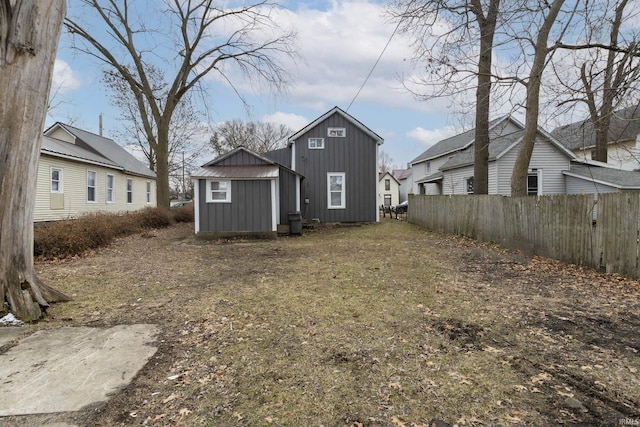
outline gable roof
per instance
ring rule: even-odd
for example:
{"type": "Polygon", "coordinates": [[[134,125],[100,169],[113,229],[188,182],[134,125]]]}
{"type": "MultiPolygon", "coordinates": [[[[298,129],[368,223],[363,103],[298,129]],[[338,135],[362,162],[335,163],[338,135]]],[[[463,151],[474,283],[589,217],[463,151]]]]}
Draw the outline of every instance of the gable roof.
{"type": "Polygon", "coordinates": [[[563,175],[571,176],[606,185],[623,190],[640,190],[640,172],[623,170],[605,166],[597,166],[584,162],[578,163],[572,162],[569,171],[563,171],[563,175]]]}
{"type": "Polygon", "coordinates": [[[366,126],[343,110],[336,106],[313,121],[297,132],[290,136],[288,140],[290,144],[296,141],[301,136],[325,120],[332,115],[337,113],[338,114],[375,140],[378,145],[382,145],[384,141],[383,138],[378,135],[366,126]]]}
{"type": "Polygon", "coordinates": [[[282,168],[304,179],[304,176],[288,167],[259,154],[243,146],[240,146],[221,155],[200,167],[198,170],[191,173],[191,178],[219,178],[242,179],[272,179],[279,177],[279,169],[282,168]],[[221,162],[235,155],[240,152],[244,152],[264,162],[264,164],[226,165],[220,165],[221,162]]]}
{"type": "Polygon", "coordinates": [[[410,168],[406,169],[396,169],[392,170],[392,174],[398,181],[403,180],[409,178],[412,174],[412,170],[413,169],[410,168]]]}
{"type": "Polygon", "coordinates": [[[122,167],[100,155],[73,144],[44,135],[42,139],[41,153],[60,158],[63,158],[120,170],[124,170],[122,167]]]}
{"type": "MultiPolygon", "coordinates": [[[[587,149],[595,147],[595,132],[592,121],[590,118],[558,127],[551,132],[554,137],[571,150],[583,149],[587,149]]],[[[640,105],[618,110],[612,113],[611,122],[608,135],[608,143],[611,143],[626,140],[635,140],[640,132],[640,105]]]]}
{"type": "Polygon", "coordinates": [[[400,183],[396,177],[394,177],[392,173],[388,171],[383,174],[378,173],[379,177],[379,181],[383,181],[381,180],[387,176],[387,175],[392,179],[398,184],[400,184],[400,183]]]}
{"type": "MultiPolygon", "coordinates": [[[[469,130],[442,140],[436,143],[410,162],[411,165],[433,159],[465,149],[472,145],[475,139],[475,128],[469,130]]],[[[499,130],[500,125],[505,126],[509,120],[510,121],[520,128],[525,128],[520,122],[508,115],[490,121],[489,126],[489,130],[499,130]]]]}
{"type": "Polygon", "coordinates": [[[141,162],[110,138],[103,137],[63,123],[57,122],[45,131],[45,136],[49,135],[57,129],[62,129],[74,137],[77,146],[105,158],[121,167],[124,172],[131,174],[155,179],[157,175],[141,162]]]}

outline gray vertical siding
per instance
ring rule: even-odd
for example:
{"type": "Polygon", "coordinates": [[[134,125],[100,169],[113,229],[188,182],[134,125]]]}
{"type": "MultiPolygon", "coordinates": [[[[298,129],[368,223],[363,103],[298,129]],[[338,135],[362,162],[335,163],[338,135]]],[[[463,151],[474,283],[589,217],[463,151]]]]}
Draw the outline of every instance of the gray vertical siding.
{"type": "Polygon", "coordinates": [[[239,151],[228,158],[221,160],[217,165],[222,166],[228,166],[251,165],[261,165],[270,164],[246,151],[239,151]]]}
{"type": "Polygon", "coordinates": [[[231,203],[206,203],[206,180],[200,178],[199,183],[200,225],[200,232],[257,232],[272,231],[271,184],[271,180],[241,180],[231,181],[231,203]]]}
{"type": "Polygon", "coordinates": [[[281,224],[289,224],[288,213],[296,211],[296,174],[280,166],[279,177],[279,186],[280,208],[280,217],[278,223],[281,224]]]}
{"type": "Polygon", "coordinates": [[[376,141],[338,113],[337,112],[295,140],[295,170],[305,177],[302,183],[301,210],[304,217],[309,219],[319,218],[321,222],[359,222],[376,220],[377,193],[376,188],[377,176],[376,141]],[[327,172],[344,172],[346,187],[346,209],[328,209],[327,196],[327,172]],[[346,127],[346,138],[335,138],[326,136],[328,127],[346,127]],[[325,141],[325,149],[308,149],[309,137],[322,137],[325,141]],[[304,203],[306,199],[310,200],[308,204],[304,203]]]}
{"type": "Polygon", "coordinates": [[[288,147],[280,149],[271,151],[264,153],[264,157],[272,160],[286,167],[291,168],[291,149],[288,147]]]}

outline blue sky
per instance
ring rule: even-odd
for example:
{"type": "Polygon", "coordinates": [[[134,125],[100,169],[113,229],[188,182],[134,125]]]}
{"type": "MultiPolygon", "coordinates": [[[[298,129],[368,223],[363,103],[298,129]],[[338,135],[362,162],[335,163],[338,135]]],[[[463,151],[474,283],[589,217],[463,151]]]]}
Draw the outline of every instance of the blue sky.
{"type": "MultiPolygon", "coordinates": [[[[284,123],[297,130],[334,106],[346,109],[365,79],[395,28],[395,24],[388,22],[382,2],[359,0],[310,0],[285,2],[286,9],[279,11],[277,18],[283,27],[297,30],[300,60],[289,65],[292,82],[286,95],[261,94],[249,84],[239,81],[237,86],[249,102],[250,110],[246,109],[230,88],[214,76],[208,81],[210,96],[207,100],[210,118],[214,122],[236,119],[273,121],[277,123],[284,123]]],[[[384,138],[383,151],[390,155],[396,165],[403,167],[432,144],[454,133],[459,120],[455,115],[450,100],[417,101],[403,89],[400,76],[415,72],[410,57],[409,40],[401,35],[396,35],[362,91],[348,112],[384,138]]],[[[121,125],[118,112],[110,105],[108,93],[100,81],[101,71],[95,60],[71,50],[68,35],[63,32],[57,57],[52,90],[56,91],[52,109],[47,117],[47,126],[57,121],[72,122],[75,126],[98,133],[99,114],[103,115],[104,134],[109,137],[121,125]]],[[[69,0],[69,8],[73,11],[74,0],[69,0]]]]}

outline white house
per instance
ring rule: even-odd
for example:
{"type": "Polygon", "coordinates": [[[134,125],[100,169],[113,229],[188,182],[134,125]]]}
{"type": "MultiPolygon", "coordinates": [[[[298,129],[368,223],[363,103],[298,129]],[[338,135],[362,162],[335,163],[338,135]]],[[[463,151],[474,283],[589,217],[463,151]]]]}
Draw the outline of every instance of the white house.
{"type": "Polygon", "coordinates": [[[34,221],[39,222],[75,218],[83,214],[93,212],[107,212],[118,213],[156,206],[156,174],[112,140],[62,123],[56,123],[44,132],[38,170],[36,197],[34,212],[34,221]]]}
{"type": "Polygon", "coordinates": [[[380,177],[378,186],[379,190],[379,196],[378,205],[387,208],[399,204],[400,200],[400,183],[389,171],[384,174],[379,174],[380,177]]]}

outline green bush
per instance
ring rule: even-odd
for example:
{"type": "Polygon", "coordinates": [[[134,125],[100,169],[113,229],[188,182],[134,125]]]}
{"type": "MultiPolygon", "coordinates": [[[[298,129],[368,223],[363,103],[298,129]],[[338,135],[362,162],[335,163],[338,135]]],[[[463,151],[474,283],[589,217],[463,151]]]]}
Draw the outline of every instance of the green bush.
{"type": "MultiPolygon", "coordinates": [[[[122,215],[99,213],[86,214],[77,219],[58,221],[36,226],[34,230],[34,256],[50,259],[55,258],[65,258],[80,255],[89,250],[108,245],[116,238],[137,233],[144,229],[169,227],[174,222],[188,222],[188,212],[177,208],[174,212],[163,208],[146,208],[140,211],[122,214],[122,215]]],[[[193,219],[193,213],[191,209],[191,222],[193,219]]]]}

